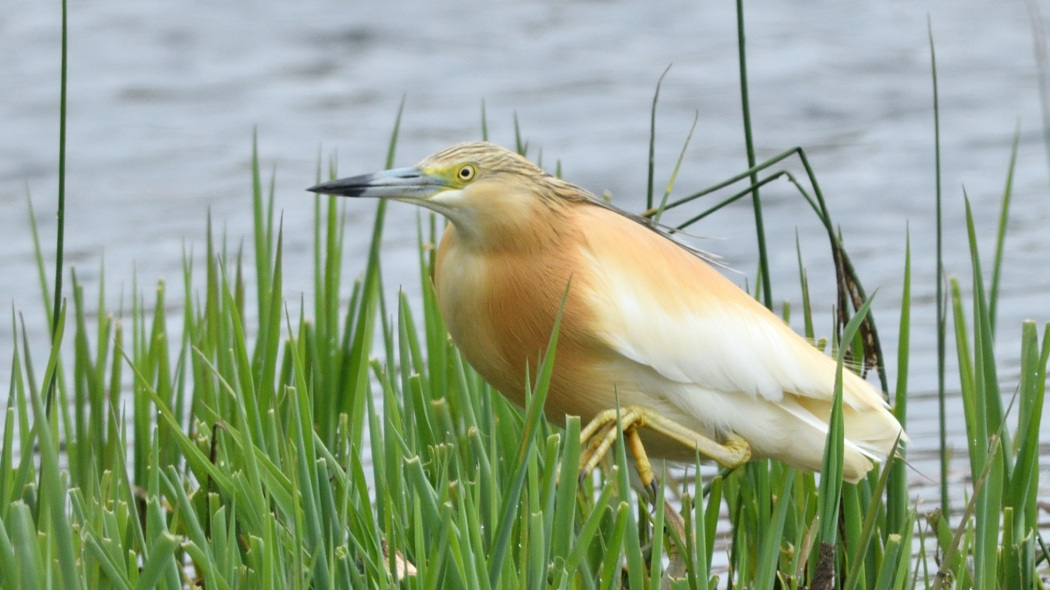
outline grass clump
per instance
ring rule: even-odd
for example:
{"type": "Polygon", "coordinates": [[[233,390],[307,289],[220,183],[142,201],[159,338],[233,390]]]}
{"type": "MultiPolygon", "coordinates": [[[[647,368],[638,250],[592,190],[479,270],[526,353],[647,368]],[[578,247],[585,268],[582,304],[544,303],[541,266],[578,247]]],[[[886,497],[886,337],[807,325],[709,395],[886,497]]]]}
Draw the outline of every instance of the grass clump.
{"type": "MultiPolygon", "coordinates": [[[[128,312],[108,311],[103,280],[91,305],[72,272],[72,307],[58,316],[55,345],[39,377],[24,340],[16,347],[0,460],[0,582],[5,587],[317,587],[510,588],[711,587],[934,588],[950,579],[954,587],[1039,587],[1043,553],[1037,531],[1038,437],[1049,345],[1033,323],[1023,327],[1022,382],[1015,401],[1021,419],[1015,432],[1007,432],[990,339],[990,300],[976,279],[970,329],[957,280],[952,281],[954,321],[974,481],[970,502],[955,523],[938,513],[920,515],[908,500],[905,468],[895,461],[856,485],[841,483],[841,414],[836,412],[821,478],[763,460],[701,480],[698,472],[681,496],[688,534],[684,540],[658,534],[666,516],[662,503],[651,509],[630,490],[622,447],[610,470],[579,485],[579,422],[558,430],[546,424],[541,410],[556,333],[524,413],[510,405],[467,366],[446,336],[428,278],[437,222],[420,229],[421,311],[413,310],[404,294],[392,303],[383,297],[379,249],[383,218],[380,202],[370,257],[348,300],[342,300],[342,215],[337,198],[316,200],[313,310],[287,304],[283,293],[281,232],[256,167],[252,207],[256,222],[252,252],[232,252],[208,233],[203,287],[193,287],[193,259],[186,257],[181,320],[167,318],[167,285],[159,283],[149,299],[135,289],[128,312]],[[731,526],[725,558],[715,554],[723,510],[731,526]],[[69,326],[73,335],[72,371],[58,352],[69,326]],[[42,393],[55,376],[55,410],[47,413],[42,393]],[[248,286],[243,265],[254,262],[256,280],[248,286]],[[85,320],[98,309],[97,327],[85,320]]],[[[863,340],[856,336],[869,317],[866,299],[832,344],[841,360],[863,340]]],[[[901,356],[907,358],[910,264],[905,263],[901,356]]],[[[983,276],[970,223],[975,277],[983,276]]],[[[898,410],[903,411],[907,382],[898,380],[898,410]]]]}

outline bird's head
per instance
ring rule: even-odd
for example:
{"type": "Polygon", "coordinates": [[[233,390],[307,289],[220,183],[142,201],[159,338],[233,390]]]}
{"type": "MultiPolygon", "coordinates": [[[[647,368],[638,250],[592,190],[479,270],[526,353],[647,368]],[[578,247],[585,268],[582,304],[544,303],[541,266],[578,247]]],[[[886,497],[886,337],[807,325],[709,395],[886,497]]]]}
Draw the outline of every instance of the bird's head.
{"type": "Polygon", "coordinates": [[[426,158],[416,166],[389,170],[326,182],[307,189],[316,193],[356,197],[386,198],[416,204],[440,213],[451,221],[461,237],[487,249],[511,241],[540,239],[543,230],[555,223],[564,207],[573,202],[594,199],[587,192],[548,174],[525,158],[506,149],[484,142],[455,144],[426,158]]]}

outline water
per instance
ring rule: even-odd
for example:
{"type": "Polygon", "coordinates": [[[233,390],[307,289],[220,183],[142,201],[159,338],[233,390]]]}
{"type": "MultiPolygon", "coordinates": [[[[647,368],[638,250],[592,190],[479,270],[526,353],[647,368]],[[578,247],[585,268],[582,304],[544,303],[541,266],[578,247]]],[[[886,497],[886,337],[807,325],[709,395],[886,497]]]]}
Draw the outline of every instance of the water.
{"type": "MultiPolygon", "coordinates": [[[[95,292],[103,259],[111,308],[128,299],[135,272],[142,290],[163,278],[179,291],[183,251],[201,252],[208,212],[235,242],[250,235],[249,190],[252,131],[257,130],[263,168],[276,171],[276,201],[284,222],[286,296],[292,301],[309,288],[312,197],[302,190],[316,179],[318,155],[336,152],[344,175],[380,168],[399,102],[406,99],[397,165],[407,165],[452,142],[479,138],[482,100],[487,109],[491,140],[511,146],[515,114],[532,149],[549,167],[560,160],[565,177],[597,193],[609,190],[622,207],[639,210],[645,190],[650,106],[657,78],[669,64],[657,115],[657,187],[663,188],[695,114],[697,129],[675,187],[675,195],[704,187],[746,168],[741,132],[734,13],[728,3],[666,2],[659,5],[600,1],[451,2],[441,7],[415,0],[392,3],[309,0],[294,3],[185,0],[141,3],[81,2],[71,5],[66,256],[90,294],[95,292]]],[[[894,359],[905,236],[910,229],[913,250],[912,433],[918,471],[935,478],[938,469],[926,451],[936,444],[934,304],[934,151],[928,19],[935,35],[940,84],[947,269],[968,285],[969,267],[962,213],[963,189],[971,198],[987,269],[1014,131],[1021,133],[996,346],[1008,390],[1016,379],[1021,319],[1050,320],[1050,256],[1047,157],[1042,140],[1036,67],[1024,3],[938,1],[851,4],[824,2],[749,2],[746,10],[753,124],[760,160],[798,144],[805,148],[867,290],[880,292],[873,307],[889,357],[894,359]]],[[[53,260],[58,122],[59,6],[30,0],[9,0],[0,14],[0,231],[0,301],[23,312],[35,360],[45,358],[46,332],[27,221],[26,194],[33,194],[47,258],[53,260]]],[[[825,241],[798,195],[783,181],[764,191],[778,299],[797,302],[795,240],[798,233],[815,290],[828,292],[831,274],[825,241]]],[[[699,244],[751,276],[755,261],[750,208],[742,204],[693,229],[714,239],[699,244]]],[[[416,294],[414,208],[392,207],[384,246],[388,282],[416,294]]],[[[374,204],[351,205],[346,273],[362,269],[374,204]]],[[[12,336],[0,329],[0,359],[11,358],[12,336]]],[[[0,361],[0,384],[10,379],[9,364],[0,361]]],[[[833,300],[823,295],[816,309],[828,310],[833,300]]],[[[961,449],[961,419],[952,438],[961,449]]]]}

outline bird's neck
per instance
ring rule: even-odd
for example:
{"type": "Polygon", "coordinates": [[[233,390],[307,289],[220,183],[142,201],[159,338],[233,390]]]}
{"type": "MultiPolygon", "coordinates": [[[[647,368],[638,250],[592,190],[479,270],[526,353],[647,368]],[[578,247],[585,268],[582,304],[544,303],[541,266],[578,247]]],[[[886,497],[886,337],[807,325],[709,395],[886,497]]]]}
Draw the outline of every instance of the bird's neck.
{"type": "Polygon", "coordinates": [[[532,201],[530,202],[502,203],[499,211],[476,211],[451,219],[451,225],[445,232],[452,232],[450,238],[454,240],[458,247],[468,249],[480,255],[501,254],[540,255],[558,247],[570,230],[570,225],[567,220],[570,212],[567,207],[532,201]]]}

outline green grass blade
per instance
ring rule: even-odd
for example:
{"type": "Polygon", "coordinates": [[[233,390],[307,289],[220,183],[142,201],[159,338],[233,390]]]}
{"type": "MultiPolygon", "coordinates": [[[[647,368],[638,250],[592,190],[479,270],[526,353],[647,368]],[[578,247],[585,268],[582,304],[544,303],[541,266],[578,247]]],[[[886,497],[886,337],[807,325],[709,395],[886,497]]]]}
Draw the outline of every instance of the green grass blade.
{"type": "Polygon", "coordinates": [[[144,565],[135,586],[135,590],[146,590],[156,588],[160,585],[162,578],[167,572],[170,564],[175,555],[175,551],[180,547],[180,539],[170,534],[160,535],[149,551],[150,556],[144,565]]]}
{"type": "MultiPolygon", "coordinates": [[[[52,342],[56,341],[59,317],[61,311],[63,296],[62,282],[64,257],[65,207],[66,150],[67,106],[68,52],[68,9],[66,0],[62,2],[60,87],[59,118],[58,188],[57,192],[55,277],[52,313],[50,322],[52,342]]],[[[54,397],[54,382],[50,382],[45,406],[49,413],[54,397]]]]}
{"type": "Polygon", "coordinates": [[[1015,131],[1005,185],[1002,195],[999,220],[996,236],[996,245],[989,296],[989,321],[994,334],[996,325],[998,302],[998,298],[1002,268],[1005,241],[1010,203],[1013,193],[1013,182],[1016,166],[1020,135],[1019,125],[1015,131]]]}
{"type": "Polygon", "coordinates": [[[660,89],[664,79],[671,66],[669,65],[661,74],[657,82],[653,97],[650,114],[650,128],[648,152],[648,169],[646,203],[646,210],[653,210],[654,190],[655,143],[656,110],[658,102],[660,89]]]}
{"type": "MultiPolygon", "coordinates": [[[[850,549],[853,554],[848,575],[842,589],[851,590],[859,583],[864,556],[873,540],[881,506],[879,502],[871,502],[868,506],[863,526],[858,537],[861,542],[850,549]]],[[[872,497],[880,498],[888,483],[894,466],[904,462],[892,459],[900,445],[900,438],[898,438],[889,454],[888,464],[883,466],[878,482],[870,492],[872,497]]],[[[887,527],[891,532],[892,537],[894,533],[899,537],[897,531],[902,529],[905,524],[901,523],[896,529],[887,527]]],[[[905,522],[910,523],[906,516],[905,522]]],[[[884,564],[887,557],[883,556],[884,564]]]]}
{"type": "Polygon", "coordinates": [[[697,123],[699,119],[699,113],[696,113],[692,124],[685,140],[683,144],[669,180],[656,212],[652,217],[653,224],[658,224],[662,213],[668,201],[682,163],[685,159],[686,151],[696,128],[697,123]]]}
{"type": "MultiPolygon", "coordinates": [[[[748,169],[754,169],[756,164],[755,150],[752,131],[745,45],[743,0],[737,0],[736,5],[739,78],[741,93],[742,117],[748,165],[748,169]]],[[[768,259],[761,202],[757,186],[758,182],[757,173],[751,173],[750,178],[752,189],[751,193],[754,211],[754,221],[757,237],[762,300],[768,309],[773,310],[773,298],[771,287],[768,259]]]]}
{"type": "Polygon", "coordinates": [[[776,496],[773,515],[767,528],[761,532],[762,538],[762,547],[759,558],[758,567],[755,583],[755,588],[773,588],[779,563],[780,549],[783,538],[784,527],[789,507],[792,505],[791,494],[795,478],[795,468],[789,468],[784,471],[781,488],[776,496]]]}
{"type": "Polygon", "coordinates": [[[950,451],[947,440],[946,388],[945,381],[946,374],[947,304],[947,295],[944,288],[946,279],[944,272],[943,241],[944,233],[942,207],[942,180],[941,161],[939,101],[936,53],[931,21],[928,16],[928,35],[931,65],[932,94],[934,123],[934,160],[936,188],[935,192],[936,266],[934,277],[936,289],[937,347],[937,379],[940,473],[940,509],[943,514],[951,514],[950,501],[948,488],[950,451]]]}
{"type": "MultiPolygon", "coordinates": [[[[901,301],[901,310],[898,341],[897,372],[893,412],[903,430],[907,433],[908,385],[910,352],[911,300],[911,253],[909,232],[906,238],[906,244],[901,301]]],[[[891,533],[903,533],[902,528],[908,520],[907,514],[909,510],[908,467],[904,459],[905,451],[901,449],[897,451],[903,460],[891,460],[889,468],[890,472],[886,505],[887,512],[886,521],[886,530],[891,533]]]]}
{"type": "MultiPolygon", "coordinates": [[[[1039,444],[1042,413],[1046,387],[1047,357],[1050,352],[1050,323],[1045,327],[1042,351],[1039,347],[1035,322],[1025,321],[1022,327],[1021,373],[1019,386],[1020,404],[1018,411],[1018,430],[1015,470],[1009,486],[1010,496],[1007,503],[1016,509],[1025,527],[1033,528],[1037,526],[1037,497],[1039,486],[1039,444]]],[[[1021,537],[1014,537],[1013,542],[1021,542],[1021,537]]]]}
{"type": "MultiPolygon", "coordinates": [[[[42,509],[39,518],[50,521],[51,533],[54,537],[62,586],[66,588],[82,588],[81,578],[76,574],[77,552],[73,538],[72,525],[66,514],[67,488],[60,471],[59,452],[56,443],[56,433],[54,433],[43,402],[38,395],[34,394],[30,396],[35,415],[40,457],[40,505],[42,509]]],[[[44,383],[52,383],[58,366],[65,321],[65,308],[63,305],[58,316],[52,349],[44,376],[44,383]]]]}

